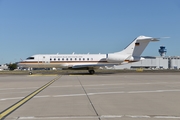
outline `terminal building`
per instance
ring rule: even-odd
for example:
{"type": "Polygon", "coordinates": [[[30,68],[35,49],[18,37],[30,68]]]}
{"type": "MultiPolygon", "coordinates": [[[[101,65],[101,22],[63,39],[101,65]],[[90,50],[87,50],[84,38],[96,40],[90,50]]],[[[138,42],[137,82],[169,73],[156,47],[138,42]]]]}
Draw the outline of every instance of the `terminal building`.
{"type": "Polygon", "coordinates": [[[0,65],[0,71],[4,70],[8,70],[9,69],[7,65],[5,63],[4,65],[0,65]]]}
{"type": "Polygon", "coordinates": [[[144,56],[145,60],[139,61],[140,62],[135,62],[127,64],[116,66],[114,66],[114,69],[135,69],[139,68],[150,69],[180,69],[180,56],[166,56],[166,54],[167,50],[166,50],[165,46],[160,46],[159,52],[160,56],[154,57],[148,56],[144,56]]]}

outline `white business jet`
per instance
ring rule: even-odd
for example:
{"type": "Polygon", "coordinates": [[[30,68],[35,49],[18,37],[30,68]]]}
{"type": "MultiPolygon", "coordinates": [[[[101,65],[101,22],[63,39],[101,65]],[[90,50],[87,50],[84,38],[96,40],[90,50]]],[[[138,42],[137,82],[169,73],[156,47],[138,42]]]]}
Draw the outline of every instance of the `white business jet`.
{"type": "MultiPolygon", "coordinates": [[[[125,49],[119,52],[104,54],[58,54],[40,54],[34,55],[18,63],[18,66],[22,67],[37,68],[56,68],[75,69],[84,69],[88,70],[90,74],[94,74],[96,72],[93,70],[98,69],[100,69],[98,68],[107,66],[111,67],[115,65],[119,65],[128,63],[132,62],[136,62],[144,59],[144,58],[140,56],[150,41],[159,41],[159,38],[156,38],[144,36],[140,36],[136,38],[125,48],[125,49]]],[[[31,70],[29,74],[32,74],[31,70]]]]}

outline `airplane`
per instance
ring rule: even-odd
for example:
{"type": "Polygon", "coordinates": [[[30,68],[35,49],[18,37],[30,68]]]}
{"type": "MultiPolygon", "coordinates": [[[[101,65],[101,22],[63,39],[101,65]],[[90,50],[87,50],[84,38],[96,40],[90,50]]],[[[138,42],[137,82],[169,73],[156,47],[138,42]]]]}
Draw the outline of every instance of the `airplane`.
{"type": "MultiPolygon", "coordinates": [[[[112,53],[104,54],[58,54],[39,54],[28,57],[27,59],[19,62],[18,65],[20,67],[39,68],[53,68],[72,69],[76,70],[79,69],[88,70],[90,74],[94,74],[95,73],[95,69],[98,69],[102,67],[106,67],[110,66],[111,67],[117,65],[125,64],[133,62],[137,62],[141,60],[142,60],[146,59],[140,56],[150,41],[159,41],[160,38],[156,38],[144,36],[140,36],[136,38],[126,47],[121,51],[112,53]]],[[[32,74],[32,70],[28,73],[31,75],[32,74]]]]}

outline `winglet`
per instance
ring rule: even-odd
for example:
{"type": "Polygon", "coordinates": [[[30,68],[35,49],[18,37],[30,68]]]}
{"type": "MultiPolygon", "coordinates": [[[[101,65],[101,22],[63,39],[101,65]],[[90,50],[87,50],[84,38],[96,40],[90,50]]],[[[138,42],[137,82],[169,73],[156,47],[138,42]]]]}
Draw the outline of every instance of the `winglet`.
{"type": "Polygon", "coordinates": [[[140,36],[136,38],[138,39],[136,40],[145,40],[156,41],[160,41],[158,40],[162,38],[156,38],[144,36],[140,36]]]}

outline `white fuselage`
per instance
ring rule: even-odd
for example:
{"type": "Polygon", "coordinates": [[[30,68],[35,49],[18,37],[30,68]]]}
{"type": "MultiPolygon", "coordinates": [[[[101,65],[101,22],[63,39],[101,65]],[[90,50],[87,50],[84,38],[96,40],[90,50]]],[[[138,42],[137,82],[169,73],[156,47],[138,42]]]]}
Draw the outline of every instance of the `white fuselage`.
{"type": "Polygon", "coordinates": [[[106,59],[106,54],[38,54],[40,55],[35,55],[30,57],[25,60],[24,60],[19,63],[19,66],[25,67],[40,68],[53,68],[51,67],[60,68],[73,68],[73,66],[75,66],[82,65],[80,66],[86,65],[90,65],[94,67],[95,66],[100,67],[97,65],[102,65],[106,66],[112,65],[119,64],[122,62],[114,63],[109,63],[106,59]]]}

